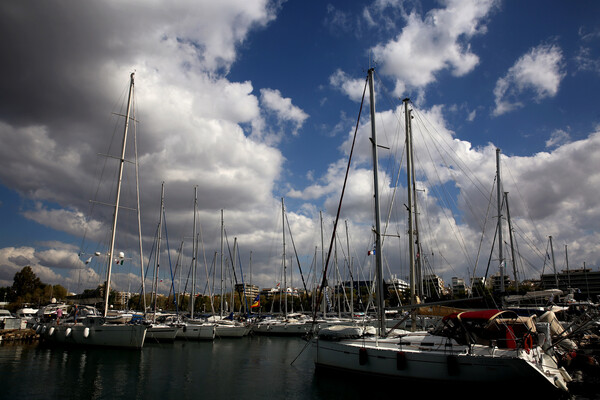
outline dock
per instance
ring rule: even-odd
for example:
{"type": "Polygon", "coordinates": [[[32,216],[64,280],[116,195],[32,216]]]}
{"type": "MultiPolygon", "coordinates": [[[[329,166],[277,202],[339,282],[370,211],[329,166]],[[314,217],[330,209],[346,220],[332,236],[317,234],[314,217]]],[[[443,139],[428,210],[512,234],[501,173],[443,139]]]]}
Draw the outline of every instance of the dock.
{"type": "Polygon", "coordinates": [[[4,329],[0,331],[0,343],[8,342],[21,341],[28,341],[39,340],[39,335],[32,329],[4,329]]]}

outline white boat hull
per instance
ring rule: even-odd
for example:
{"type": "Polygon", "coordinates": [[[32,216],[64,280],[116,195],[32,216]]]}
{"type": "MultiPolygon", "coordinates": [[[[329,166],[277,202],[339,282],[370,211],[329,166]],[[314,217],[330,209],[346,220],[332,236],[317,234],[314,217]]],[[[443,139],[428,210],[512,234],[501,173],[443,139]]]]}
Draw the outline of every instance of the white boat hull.
{"type": "Polygon", "coordinates": [[[158,324],[151,324],[147,330],[146,337],[146,341],[155,342],[171,342],[175,340],[179,328],[173,326],[158,324]]]}
{"type": "Polygon", "coordinates": [[[370,337],[368,338],[333,340],[313,339],[313,346],[315,366],[319,369],[330,369],[384,377],[407,379],[440,381],[458,383],[483,383],[515,382],[542,383],[546,389],[556,390],[565,384],[565,379],[553,360],[534,349],[525,358],[509,354],[522,350],[502,350],[481,346],[473,346],[470,353],[468,346],[456,345],[438,349],[398,345],[398,338],[388,339],[370,337]]]}
{"type": "Polygon", "coordinates": [[[250,332],[250,328],[246,326],[242,325],[221,325],[217,324],[215,327],[215,333],[216,337],[241,337],[246,336],[250,332]]]}
{"type": "Polygon", "coordinates": [[[51,343],[68,345],[110,347],[131,348],[142,349],[145,340],[147,327],[143,325],[109,324],[64,323],[59,325],[54,322],[39,325],[39,332],[42,338],[51,343]]]}
{"type": "Polygon", "coordinates": [[[261,335],[269,335],[292,336],[301,336],[307,334],[311,329],[312,324],[303,322],[291,322],[272,321],[268,322],[262,322],[255,324],[252,328],[253,333],[261,335]]]}
{"type": "Polygon", "coordinates": [[[214,340],[216,333],[215,324],[201,324],[185,323],[177,326],[178,330],[177,329],[176,339],[189,340],[214,340]]]}

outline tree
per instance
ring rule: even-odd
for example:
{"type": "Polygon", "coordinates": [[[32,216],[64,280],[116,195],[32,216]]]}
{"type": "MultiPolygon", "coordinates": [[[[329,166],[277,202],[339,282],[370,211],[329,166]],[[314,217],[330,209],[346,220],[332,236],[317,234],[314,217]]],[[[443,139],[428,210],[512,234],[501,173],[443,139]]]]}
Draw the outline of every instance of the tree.
{"type": "Polygon", "coordinates": [[[44,290],[44,297],[50,299],[55,298],[60,300],[64,300],[67,296],[67,290],[61,285],[54,285],[48,284],[50,285],[45,285],[44,290]]]}
{"type": "Polygon", "coordinates": [[[24,297],[25,295],[34,293],[38,289],[43,289],[45,285],[41,281],[35,274],[30,266],[26,266],[20,271],[15,274],[12,289],[16,297],[24,297]]]}

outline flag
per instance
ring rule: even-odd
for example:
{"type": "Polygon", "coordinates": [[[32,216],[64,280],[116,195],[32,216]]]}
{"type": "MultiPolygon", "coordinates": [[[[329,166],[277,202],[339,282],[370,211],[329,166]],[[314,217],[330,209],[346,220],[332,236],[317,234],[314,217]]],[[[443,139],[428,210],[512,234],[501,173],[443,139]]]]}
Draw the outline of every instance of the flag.
{"type": "Polygon", "coordinates": [[[372,250],[368,250],[367,254],[368,256],[373,255],[377,254],[376,253],[376,243],[373,243],[373,245],[372,250]]]}
{"type": "Polygon", "coordinates": [[[260,306],[260,295],[257,295],[255,299],[254,300],[254,301],[251,306],[251,308],[255,308],[260,306]]]}

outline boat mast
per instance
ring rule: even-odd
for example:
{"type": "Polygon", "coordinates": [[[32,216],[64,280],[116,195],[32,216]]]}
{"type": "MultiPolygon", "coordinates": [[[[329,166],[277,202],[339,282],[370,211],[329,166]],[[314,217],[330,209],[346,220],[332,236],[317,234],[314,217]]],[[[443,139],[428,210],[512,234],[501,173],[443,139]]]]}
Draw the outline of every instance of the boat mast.
{"type": "MultiPolygon", "coordinates": [[[[232,274],[230,274],[231,290],[231,307],[229,307],[229,311],[231,312],[235,312],[235,288],[234,281],[233,281],[235,273],[237,256],[237,237],[234,237],[233,253],[232,268],[232,274]]],[[[241,295],[240,297],[240,304],[241,302],[241,295]]]]}
{"type": "Polygon", "coordinates": [[[559,288],[559,284],[558,277],[556,269],[554,253],[553,247],[552,236],[549,236],[549,240],[550,244],[552,259],[553,269],[555,277],[555,284],[557,289],[559,288]]]}
{"type": "Polygon", "coordinates": [[[565,256],[566,266],[568,285],[569,290],[571,287],[570,275],[569,268],[568,255],[568,251],[567,244],[565,244],[565,256]]]}
{"type": "Polygon", "coordinates": [[[509,234],[511,247],[511,255],[513,267],[513,271],[515,282],[515,288],[518,293],[519,287],[519,282],[517,273],[517,269],[514,246],[512,225],[509,208],[508,197],[508,192],[504,192],[505,203],[507,210],[507,218],[509,234]]]}
{"type": "Polygon", "coordinates": [[[350,252],[349,238],[348,223],[345,219],[346,235],[347,252],[348,262],[348,268],[350,275],[350,309],[351,319],[354,320],[354,281],[352,271],[352,266],[350,252]]]}
{"type": "MultiPolygon", "coordinates": [[[[323,224],[323,220],[322,211],[320,211],[320,225],[322,252],[321,251],[322,261],[322,274],[325,274],[325,254],[324,245],[323,224]]],[[[326,293],[327,287],[327,280],[325,275],[323,283],[321,290],[325,292],[325,295],[323,296],[322,303],[323,318],[326,318],[327,314],[327,305],[326,301],[327,291],[326,293]]]]}
{"type": "Polygon", "coordinates": [[[282,228],[283,238],[283,274],[284,282],[283,289],[285,290],[284,299],[284,303],[285,318],[287,319],[288,312],[287,305],[288,307],[287,300],[287,288],[286,267],[286,263],[285,240],[285,216],[284,199],[283,196],[281,200],[282,210],[282,224],[283,230],[282,228]]]}
{"type": "Polygon", "coordinates": [[[110,286],[115,240],[119,206],[121,191],[122,178],[125,159],[125,154],[130,114],[133,90],[134,86],[134,73],[131,73],[126,115],[125,118],[124,131],[122,145],[122,149],[119,166],[118,178],[114,213],[108,262],[106,283],[105,288],[105,294],[104,309],[103,314],[105,318],[107,315],[110,290],[110,286]]]}
{"type": "Polygon", "coordinates": [[[371,138],[372,147],[373,169],[374,193],[375,230],[375,246],[377,294],[377,307],[379,326],[379,334],[385,336],[385,312],[383,272],[381,248],[381,236],[378,175],[378,150],[376,137],[375,112],[375,100],[373,78],[374,68],[368,69],[368,76],[370,100],[371,138]]]}
{"type": "Polygon", "coordinates": [[[224,212],[221,208],[221,244],[220,267],[220,304],[220,314],[221,320],[223,317],[224,302],[223,283],[223,263],[224,253],[223,255],[224,249],[224,212]]]}
{"type": "MultiPolygon", "coordinates": [[[[416,274],[414,248],[413,210],[413,163],[412,140],[410,132],[410,113],[408,109],[409,98],[403,99],[405,110],[406,150],[407,158],[407,190],[408,224],[409,245],[408,246],[409,253],[410,293],[410,301],[411,305],[416,304],[416,274]]],[[[414,309],[411,312],[411,317],[412,323],[411,328],[414,332],[416,329],[416,322],[414,309]]]]}
{"type": "Polygon", "coordinates": [[[158,278],[160,263],[160,248],[162,237],[162,225],[163,221],[164,201],[164,182],[162,182],[161,189],[161,200],[159,221],[158,230],[157,246],[156,251],[153,286],[154,308],[153,322],[156,322],[157,301],[158,282],[158,278]]]}
{"type": "Polygon", "coordinates": [[[408,132],[410,136],[410,141],[411,145],[410,149],[412,183],[414,218],[413,217],[414,227],[413,233],[414,239],[414,244],[416,249],[415,292],[415,301],[423,295],[423,286],[422,271],[423,271],[421,259],[422,253],[421,244],[419,234],[420,232],[418,223],[419,219],[416,183],[416,177],[414,165],[414,160],[412,128],[412,110],[408,110],[409,119],[408,117],[408,132]]]}
{"type": "Polygon", "coordinates": [[[502,195],[501,186],[500,163],[500,150],[498,147],[496,150],[497,182],[497,198],[498,238],[499,271],[500,273],[500,292],[503,293],[505,292],[504,276],[504,263],[503,250],[502,227],[502,195]]]}
{"type": "MultiPolygon", "coordinates": [[[[145,295],[145,286],[144,269],[143,250],[142,241],[141,218],[140,203],[139,180],[139,165],[138,161],[137,140],[137,131],[138,130],[134,129],[134,139],[135,159],[136,181],[137,212],[138,226],[138,233],[139,249],[141,278],[142,288],[142,297],[143,303],[144,317],[146,314],[146,307],[147,307],[145,295]]],[[[135,120],[135,114],[134,116],[134,122],[135,120]]]]}
{"type": "Polygon", "coordinates": [[[191,309],[191,319],[195,318],[194,317],[194,307],[196,291],[196,281],[195,283],[197,264],[197,259],[198,245],[196,235],[197,223],[196,225],[197,203],[197,186],[194,186],[194,205],[193,228],[193,260],[192,272],[191,309]]]}

